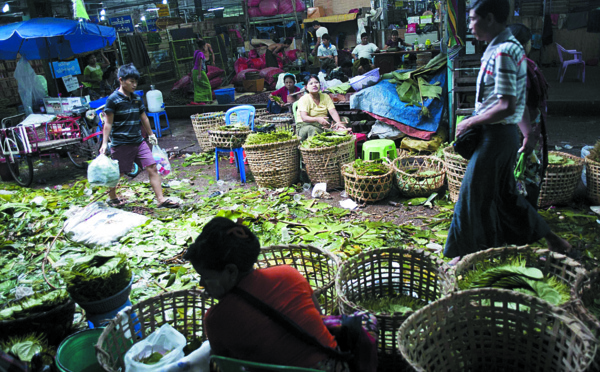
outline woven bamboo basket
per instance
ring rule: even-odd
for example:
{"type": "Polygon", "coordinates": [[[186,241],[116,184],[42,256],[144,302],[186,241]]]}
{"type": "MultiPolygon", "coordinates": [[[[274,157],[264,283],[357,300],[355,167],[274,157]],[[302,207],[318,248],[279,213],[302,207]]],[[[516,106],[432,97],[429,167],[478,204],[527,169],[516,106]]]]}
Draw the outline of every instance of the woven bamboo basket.
{"type": "Polygon", "coordinates": [[[337,300],[335,292],[335,276],[337,272],[340,261],[336,256],[323,249],[308,245],[276,245],[262,248],[257,263],[258,268],[263,268],[281,265],[289,265],[297,269],[300,273],[304,275],[311,285],[325,315],[332,315],[337,313],[337,300]]]}
{"type": "Polygon", "coordinates": [[[214,151],[214,146],[211,146],[209,135],[208,131],[212,129],[216,128],[225,124],[224,117],[225,119],[225,112],[213,112],[211,113],[207,113],[192,115],[191,118],[192,124],[200,147],[202,152],[210,152],[214,151]]]}
{"type": "MultiPolygon", "coordinates": [[[[459,290],[460,276],[474,269],[479,265],[483,263],[489,263],[501,265],[509,259],[518,256],[525,260],[527,267],[534,267],[540,269],[545,276],[551,275],[569,287],[573,288],[578,277],[587,273],[584,267],[578,262],[563,254],[553,252],[547,249],[535,249],[526,245],[527,246],[512,247],[492,248],[467,255],[459,261],[454,270],[456,278],[456,289],[459,290]]],[[[561,306],[568,307],[575,298],[572,294],[570,301],[561,306]]]]}
{"type": "Polygon", "coordinates": [[[298,179],[299,169],[299,160],[298,149],[299,139],[296,138],[289,141],[255,145],[244,145],[247,159],[250,169],[258,186],[269,188],[276,188],[287,187],[291,185],[298,179]]]}
{"type": "Polygon", "coordinates": [[[591,203],[596,204],[600,204],[600,162],[595,161],[586,156],[585,163],[586,169],[587,197],[591,203]]]}
{"type": "Polygon", "coordinates": [[[421,197],[428,196],[435,192],[438,192],[444,185],[446,171],[445,173],[444,164],[442,160],[436,157],[430,156],[411,156],[409,157],[396,158],[391,164],[395,172],[397,184],[400,191],[405,197],[421,197]],[[433,173],[426,175],[419,174],[426,171],[433,173]]]}
{"type": "Polygon", "coordinates": [[[296,125],[294,122],[293,117],[291,113],[282,113],[284,114],[279,114],[263,115],[254,121],[262,126],[270,125],[274,125],[275,129],[282,129],[290,131],[295,134],[296,129],[296,125]]]}
{"type": "Polygon", "coordinates": [[[576,163],[572,165],[557,165],[549,164],[546,171],[544,179],[541,185],[538,203],[540,207],[554,205],[565,204],[571,201],[580,180],[584,165],[584,161],[580,158],[563,152],[553,151],[549,151],[549,154],[558,155],[564,158],[569,158],[576,163]]]}
{"type": "Polygon", "coordinates": [[[222,148],[236,148],[241,147],[245,141],[247,137],[251,132],[250,130],[244,130],[230,131],[220,130],[208,130],[210,143],[213,148],[217,147],[222,148]]]}
{"type": "MultiPolygon", "coordinates": [[[[588,308],[597,296],[600,283],[600,269],[596,269],[586,275],[579,276],[572,290],[575,301],[572,303],[571,310],[592,332],[597,339],[600,339],[600,321],[588,308]]],[[[590,371],[600,371],[600,353],[597,352],[589,370],[590,371]]]]}
{"type": "Polygon", "coordinates": [[[483,288],[451,294],[417,311],[406,320],[398,332],[399,348],[403,356],[416,371],[438,372],[445,371],[504,371],[519,372],[542,371],[585,371],[595,355],[597,341],[587,327],[570,313],[537,298],[509,290],[483,288]]]}
{"type": "MultiPolygon", "coordinates": [[[[336,288],[341,314],[351,314],[356,311],[370,310],[356,304],[361,301],[393,295],[401,295],[413,297],[425,303],[434,301],[451,292],[454,286],[454,278],[449,272],[449,267],[440,259],[423,250],[395,248],[384,248],[364,252],[343,262],[336,276],[336,288]]],[[[397,348],[397,332],[401,325],[413,311],[403,314],[399,313],[391,314],[375,314],[378,323],[379,333],[378,350],[380,355],[379,360],[379,370],[393,369],[402,359],[397,348]]]]}
{"type": "Polygon", "coordinates": [[[198,338],[206,340],[203,325],[205,312],[217,301],[205,297],[201,290],[184,290],[183,291],[167,292],[138,303],[120,313],[117,317],[110,321],[100,336],[96,345],[96,354],[99,364],[108,372],[124,371],[124,357],[127,351],[136,343],[140,342],[167,322],[185,336],[188,343],[198,338]],[[137,335],[132,340],[131,335],[137,335]]]}
{"type": "Polygon", "coordinates": [[[450,146],[443,149],[446,174],[448,185],[449,195],[452,202],[456,203],[458,200],[460,189],[468,163],[468,161],[454,151],[454,147],[450,146]]]}
{"type": "Polygon", "coordinates": [[[269,114],[268,110],[265,108],[261,108],[263,109],[256,109],[255,114],[255,119],[263,116],[269,114]]]}
{"type": "Polygon", "coordinates": [[[364,176],[356,174],[352,163],[342,165],[342,172],[344,179],[345,189],[349,197],[357,201],[363,203],[375,202],[384,199],[389,193],[393,185],[394,171],[390,165],[385,165],[390,169],[385,175],[369,176],[364,176]]]}
{"type": "Polygon", "coordinates": [[[355,161],[355,138],[354,136],[349,140],[334,146],[315,148],[304,148],[301,144],[299,148],[310,181],[314,184],[323,182],[327,184],[327,189],[332,189],[344,187],[344,178],[341,171],[342,165],[355,161]]]}

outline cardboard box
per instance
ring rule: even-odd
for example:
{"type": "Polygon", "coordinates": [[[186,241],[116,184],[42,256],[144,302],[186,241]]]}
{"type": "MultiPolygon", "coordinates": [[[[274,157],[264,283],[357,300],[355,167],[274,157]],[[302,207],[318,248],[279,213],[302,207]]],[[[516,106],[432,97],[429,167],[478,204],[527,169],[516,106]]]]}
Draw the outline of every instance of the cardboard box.
{"type": "Polygon", "coordinates": [[[307,11],[307,18],[318,18],[323,17],[325,16],[325,12],[324,8],[319,6],[319,7],[308,8],[307,11]]]}
{"type": "Polygon", "coordinates": [[[411,16],[413,17],[408,17],[408,24],[414,23],[419,24],[420,22],[420,17],[418,16],[411,16]]]}
{"type": "Polygon", "coordinates": [[[89,102],[89,97],[77,97],[57,98],[45,98],[43,99],[47,114],[53,114],[70,113],[74,107],[78,106],[82,106],[89,102]],[[62,105],[62,110],[60,109],[62,105]]]}
{"type": "Polygon", "coordinates": [[[431,15],[427,15],[425,16],[420,16],[420,24],[428,24],[433,23],[433,16],[431,15]]]}

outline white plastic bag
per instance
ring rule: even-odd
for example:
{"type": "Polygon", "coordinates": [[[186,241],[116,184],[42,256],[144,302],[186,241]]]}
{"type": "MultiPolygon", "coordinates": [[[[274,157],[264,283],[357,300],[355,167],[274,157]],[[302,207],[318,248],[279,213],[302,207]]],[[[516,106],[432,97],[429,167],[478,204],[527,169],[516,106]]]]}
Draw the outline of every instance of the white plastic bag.
{"type": "Polygon", "coordinates": [[[166,372],[180,372],[184,371],[205,372],[210,372],[210,354],[211,350],[209,341],[204,341],[200,348],[194,351],[187,356],[177,362],[171,364],[165,367],[164,370],[166,372]]]}
{"type": "Polygon", "coordinates": [[[14,77],[18,83],[18,89],[25,111],[27,115],[32,114],[32,108],[37,102],[45,97],[44,89],[35,72],[27,60],[23,57],[17,62],[17,64],[14,73],[14,77]]]}
{"type": "Polygon", "coordinates": [[[171,171],[171,168],[167,152],[162,149],[157,145],[153,145],[152,154],[157,166],[158,173],[164,176],[168,175],[171,171]]]}
{"type": "Polygon", "coordinates": [[[142,215],[112,208],[101,202],[96,202],[84,208],[76,207],[71,208],[66,214],[68,218],[65,224],[64,231],[71,240],[79,242],[92,247],[106,246],[111,244],[126,234],[133,228],[138,226],[146,222],[148,218],[142,215]]]}
{"type": "Polygon", "coordinates": [[[278,76],[278,80],[276,84],[276,90],[280,89],[281,88],[285,85],[284,78],[286,74],[284,73],[280,73],[278,76]]]}
{"type": "Polygon", "coordinates": [[[100,154],[97,158],[92,161],[88,168],[88,181],[91,186],[101,186],[116,187],[119,181],[120,175],[118,161],[110,159],[105,154],[100,154]]]}
{"type": "Polygon", "coordinates": [[[170,325],[166,323],[146,338],[133,346],[125,355],[124,361],[125,363],[125,371],[131,372],[161,371],[165,367],[180,360],[184,357],[183,349],[186,345],[186,340],[184,336],[170,325]],[[165,354],[159,362],[154,364],[144,364],[138,360],[148,357],[156,352],[165,354]]]}
{"type": "MultiPolygon", "coordinates": [[[[581,157],[585,159],[590,153],[594,146],[591,146],[587,145],[589,146],[584,146],[581,151],[581,157]]],[[[584,185],[587,186],[586,172],[586,168],[585,165],[584,165],[582,173],[582,180],[584,185]]]]}

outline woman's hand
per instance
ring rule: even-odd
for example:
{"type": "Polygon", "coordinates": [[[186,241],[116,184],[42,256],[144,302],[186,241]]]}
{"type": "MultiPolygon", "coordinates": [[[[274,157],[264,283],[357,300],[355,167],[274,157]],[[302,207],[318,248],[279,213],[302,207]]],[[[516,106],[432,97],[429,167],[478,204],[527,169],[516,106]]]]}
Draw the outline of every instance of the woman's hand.
{"type": "Polygon", "coordinates": [[[330,124],[327,118],[323,117],[318,117],[316,121],[324,127],[329,127],[330,125],[330,124]]]}
{"type": "Polygon", "coordinates": [[[273,95],[269,95],[269,100],[273,102],[275,101],[273,97],[273,95]]]}

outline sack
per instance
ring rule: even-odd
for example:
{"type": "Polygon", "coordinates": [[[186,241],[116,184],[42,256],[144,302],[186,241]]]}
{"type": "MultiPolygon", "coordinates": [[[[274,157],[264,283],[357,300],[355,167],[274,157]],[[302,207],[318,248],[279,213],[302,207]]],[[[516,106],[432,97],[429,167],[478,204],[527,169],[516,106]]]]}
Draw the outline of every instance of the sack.
{"type": "Polygon", "coordinates": [[[152,154],[155,161],[157,165],[157,169],[160,174],[164,176],[168,175],[171,171],[171,167],[168,158],[168,154],[162,149],[158,145],[154,145],[152,150],[152,154]]]}
{"type": "Polygon", "coordinates": [[[218,67],[210,65],[207,65],[207,75],[210,81],[211,80],[221,76],[226,72],[218,67]]]}
{"type": "Polygon", "coordinates": [[[143,340],[133,345],[125,355],[124,361],[125,363],[125,370],[128,372],[137,372],[156,371],[163,367],[168,366],[169,364],[177,362],[184,357],[184,353],[183,349],[186,345],[186,340],[184,336],[167,323],[162,326],[156,331],[143,340]],[[142,358],[146,358],[155,353],[165,354],[156,364],[146,364],[139,361],[142,358]]]}
{"type": "Polygon", "coordinates": [[[349,353],[353,356],[347,362],[352,372],[376,372],[378,363],[377,348],[378,335],[377,320],[375,316],[365,311],[356,312],[352,315],[343,315],[323,316],[323,321],[330,332],[335,338],[339,348],[344,353],[349,353]]]}
{"type": "Polygon", "coordinates": [[[100,154],[97,158],[92,161],[87,170],[88,181],[92,187],[95,186],[99,186],[116,187],[119,181],[120,173],[118,161],[110,159],[105,154],[100,154]]]}
{"type": "Polygon", "coordinates": [[[468,160],[471,158],[480,141],[481,135],[482,126],[476,126],[470,128],[466,131],[456,138],[454,145],[455,152],[462,156],[464,158],[468,160]]]}

